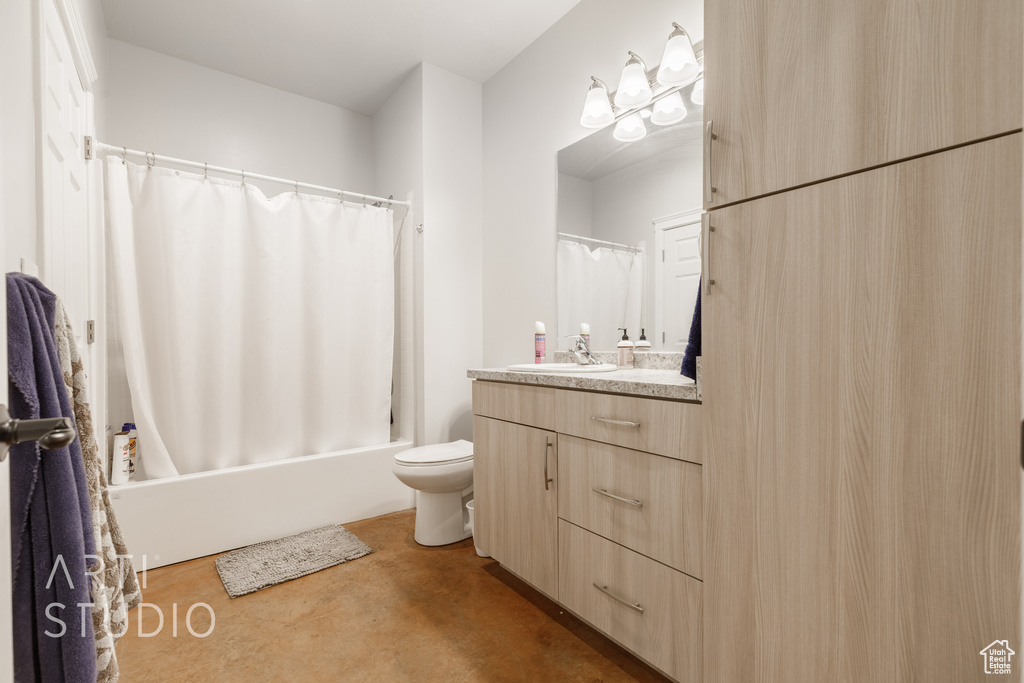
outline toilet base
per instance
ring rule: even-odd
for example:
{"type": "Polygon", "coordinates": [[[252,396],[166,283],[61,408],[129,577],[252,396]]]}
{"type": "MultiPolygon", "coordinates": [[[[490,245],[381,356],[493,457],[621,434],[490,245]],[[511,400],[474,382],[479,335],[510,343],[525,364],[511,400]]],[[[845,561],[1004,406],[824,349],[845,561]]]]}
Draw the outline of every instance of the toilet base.
{"type": "Polygon", "coordinates": [[[458,542],[470,537],[472,533],[468,526],[468,515],[464,508],[464,492],[444,493],[428,493],[416,490],[416,511],[414,539],[419,544],[425,546],[440,546],[458,542]]]}

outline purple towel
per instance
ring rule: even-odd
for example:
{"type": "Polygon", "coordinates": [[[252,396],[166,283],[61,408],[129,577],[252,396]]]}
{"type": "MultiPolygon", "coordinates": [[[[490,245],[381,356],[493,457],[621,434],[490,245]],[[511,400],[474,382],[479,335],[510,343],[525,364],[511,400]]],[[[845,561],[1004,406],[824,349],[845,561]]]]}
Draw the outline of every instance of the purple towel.
{"type": "MultiPolygon", "coordinates": [[[[87,555],[96,555],[81,445],[77,437],[70,447],[44,451],[34,442],[16,445],[10,451],[11,524],[14,616],[15,680],[22,681],[93,683],[96,679],[96,650],[89,606],[91,580],[87,573],[87,555]]],[[[73,417],[73,410],[65,387],[55,339],[55,295],[34,278],[7,273],[8,360],[10,413],[17,419],[73,417]]]]}
{"type": "Polygon", "coordinates": [[[701,286],[699,283],[697,297],[687,345],[684,354],[681,370],[681,374],[692,379],[696,380],[696,358],[702,354],[701,302],[701,286]]]}

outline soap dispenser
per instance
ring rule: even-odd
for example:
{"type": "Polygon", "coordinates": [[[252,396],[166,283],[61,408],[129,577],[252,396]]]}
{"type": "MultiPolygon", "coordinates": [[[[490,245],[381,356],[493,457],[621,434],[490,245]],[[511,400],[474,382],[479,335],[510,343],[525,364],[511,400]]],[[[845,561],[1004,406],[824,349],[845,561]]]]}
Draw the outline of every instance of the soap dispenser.
{"type": "Polygon", "coordinates": [[[650,351],[651,347],[650,343],[647,339],[645,335],[645,328],[642,328],[641,334],[635,346],[635,352],[643,352],[650,351]]]}
{"type": "Polygon", "coordinates": [[[623,331],[623,335],[617,346],[618,352],[618,367],[623,368],[632,368],[634,364],[634,344],[629,339],[626,328],[616,328],[623,331]]]}

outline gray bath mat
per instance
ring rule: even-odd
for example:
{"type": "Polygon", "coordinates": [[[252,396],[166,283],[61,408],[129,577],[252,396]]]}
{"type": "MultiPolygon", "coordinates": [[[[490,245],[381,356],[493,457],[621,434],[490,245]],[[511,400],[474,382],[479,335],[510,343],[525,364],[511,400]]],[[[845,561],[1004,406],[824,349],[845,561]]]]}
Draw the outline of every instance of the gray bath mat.
{"type": "Polygon", "coordinates": [[[284,538],[255,544],[219,556],[216,560],[217,570],[230,597],[234,598],[313,573],[370,554],[373,550],[341,525],[330,525],[284,538]]]}

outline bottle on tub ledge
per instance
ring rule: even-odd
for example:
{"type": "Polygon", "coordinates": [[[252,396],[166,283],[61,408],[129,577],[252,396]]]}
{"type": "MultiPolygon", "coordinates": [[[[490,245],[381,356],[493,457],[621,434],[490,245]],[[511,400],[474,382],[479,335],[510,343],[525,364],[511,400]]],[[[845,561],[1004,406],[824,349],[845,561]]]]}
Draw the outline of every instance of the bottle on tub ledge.
{"type": "Polygon", "coordinates": [[[121,432],[114,434],[109,483],[115,486],[127,483],[130,477],[131,459],[130,425],[126,423],[121,432]]]}
{"type": "Polygon", "coordinates": [[[543,322],[537,321],[535,324],[535,364],[541,364],[545,362],[546,350],[546,339],[545,326],[543,322]]]}
{"type": "Polygon", "coordinates": [[[616,328],[623,331],[623,335],[617,346],[618,352],[618,367],[623,368],[632,368],[634,365],[634,346],[633,342],[629,340],[628,334],[626,328],[616,328]]]}
{"type": "Polygon", "coordinates": [[[139,455],[138,442],[138,433],[135,423],[125,423],[124,428],[128,429],[129,445],[129,480],[135,480],[136,467],[139,455]]]}

